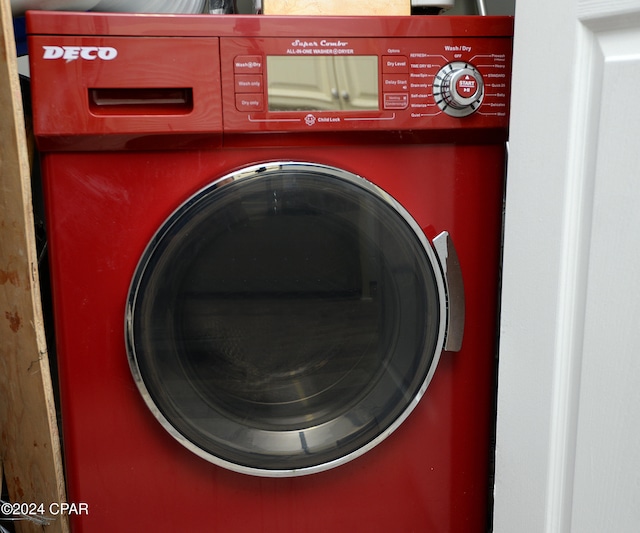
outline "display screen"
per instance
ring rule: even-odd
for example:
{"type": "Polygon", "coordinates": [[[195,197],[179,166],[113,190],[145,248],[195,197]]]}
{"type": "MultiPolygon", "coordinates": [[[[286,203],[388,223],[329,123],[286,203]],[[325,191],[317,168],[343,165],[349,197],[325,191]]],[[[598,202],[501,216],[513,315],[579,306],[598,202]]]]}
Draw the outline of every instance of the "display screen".
{"type": "Polygon", "coordinates": [[[328,55],[314,57],[270,56],[266,57],[268,106],[269,111],[336,111],[379,110],[379,91],[378,56],[334,56],[328,55]]]}

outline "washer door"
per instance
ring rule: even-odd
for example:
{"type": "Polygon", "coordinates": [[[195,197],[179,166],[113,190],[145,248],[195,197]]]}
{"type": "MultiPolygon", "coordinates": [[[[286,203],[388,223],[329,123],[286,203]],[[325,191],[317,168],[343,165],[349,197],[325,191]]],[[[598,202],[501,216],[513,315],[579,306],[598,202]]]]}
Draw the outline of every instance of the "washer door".
{"type": "Polygon", "coordinates": [[[442,271],[431,246],[414,220],[394,199],[371,183],[348,172],[318,164],[289,162],[260,165],[225,176],[192,197],[170,216],[150,242],[136,270],[130,290],[126,318],[126,338],[131,369],[143,397],[163,426],[182,444],[205,459],[232,470],[264,476],[291,476],[320,471],[346,462],[376,445],[403,421],[421,398],[434,372],[443,345],[446,323],[446,294],[442,271]]]}

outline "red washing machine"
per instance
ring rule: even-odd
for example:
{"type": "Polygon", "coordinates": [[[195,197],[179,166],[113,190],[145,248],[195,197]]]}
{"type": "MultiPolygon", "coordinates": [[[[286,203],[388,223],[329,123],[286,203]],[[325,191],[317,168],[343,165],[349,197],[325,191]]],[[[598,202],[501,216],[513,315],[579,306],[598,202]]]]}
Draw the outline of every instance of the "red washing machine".
{"type": "Polygon", "coordinates": [[[357,18],[90,14],[31,12],[28,17],[35,130],[42,155],[53,292],[68,499],[89,509],[70,517],[74,532],[141,531],[168,532],[483,532],[491,526],[491,470],[502,205],[512,40],[512,18],[426,17],[357,18]]]}

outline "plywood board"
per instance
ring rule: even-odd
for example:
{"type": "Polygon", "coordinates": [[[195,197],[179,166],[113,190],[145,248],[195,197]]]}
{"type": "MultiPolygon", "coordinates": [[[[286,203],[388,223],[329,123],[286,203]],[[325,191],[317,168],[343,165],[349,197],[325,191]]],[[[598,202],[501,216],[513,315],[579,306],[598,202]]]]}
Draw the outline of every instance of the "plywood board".
{"type": "Polygon", "coordinates": [[[411,15],[411,0],[290,0],[263,0],[263,14],[268,15],[366,15],[385,16],[411,15]]]}
{"type": "MultiPolygon", "coordinates": [[[[0,0],[0,21],[2,32],[0,43],[0,169],[0,456],[12,503],[42,504],[48,512],[51,504],[65,502],[65,497],[60,448],[41,308],[30,187],[30,170],[17,66],[10,0],[0,0]]],[[[45,530],[49,533],[68,532],[67,518],[46,514],[52,518],[45,530]]],[[[35,520],[24,519],[15,523],[17,532],[42,532],[44,527],[35,520]]]]}

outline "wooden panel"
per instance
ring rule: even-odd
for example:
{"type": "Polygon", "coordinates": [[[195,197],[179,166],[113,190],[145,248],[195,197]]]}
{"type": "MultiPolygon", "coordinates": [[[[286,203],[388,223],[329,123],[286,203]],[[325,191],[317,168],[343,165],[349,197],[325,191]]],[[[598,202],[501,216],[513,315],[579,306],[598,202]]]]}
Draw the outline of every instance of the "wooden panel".
{"type": "Polygon", "coordinates": [[[369,0],[365,1],[359,0],[263,0],[263,12],[267,15],[376,15],[380,16],[393,15],[410,15],[411,7],[410,0],[369,0]]]}
{"type": "MultiPolygon", "coordinates": [[[[12,503],[41,503],[47,511],[50,504],[65,501],[60,449],[41,309],[31,201],[29,164],[20,90],[16,64],[11,10],[9,0],[0,0],[2,36],[0,43],[0,165],[0,454],[12,503]]],[[[55,516],[46,530],[50,533],[68,531],[67,519],[55,516]]],[[[15,524],[18,532],[43,531],[42,525],[23,519],[15,524]]]]}

